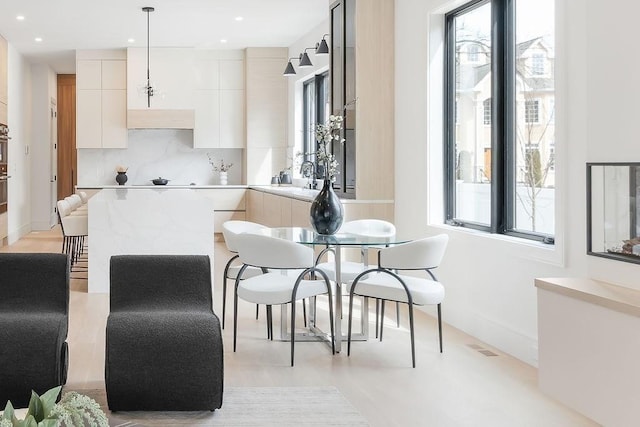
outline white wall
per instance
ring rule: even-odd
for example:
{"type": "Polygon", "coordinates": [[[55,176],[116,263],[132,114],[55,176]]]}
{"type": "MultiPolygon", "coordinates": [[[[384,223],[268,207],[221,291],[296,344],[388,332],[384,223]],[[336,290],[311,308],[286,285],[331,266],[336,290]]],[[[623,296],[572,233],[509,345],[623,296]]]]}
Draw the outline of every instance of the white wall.
{"type": "Polygon", "coordinates": [[[223,159],[225,163],[234,163],[229,172],[229,184],[240,184],[242,180],[242,149],[193,149],[193,130],[157,129],[128,130],[128,149],[78,149],[78,187],[117,185],[115,179],[117,166],[128,167],[126,185],[151,185],[150,180],[160,177],[170,179],[170,184],[179,185],[188,185],[192,183],[200,185],[218,185],[220,175],[212,170],[207,154],[209,154],[218,162],[223,159]]]}
{"type": "MultiPolygon", "coordinates": [[[[314,66],[307,68],[298,68],[298,59],[293,59],[292,63],[297,74],[295,76],[285,77],[288,81],[288,126],[287,130],[288,138],[287,151],[288,161],[287,165],[290,165],[292,160],[294,164],[292,170],[294,177],[302,177],[299,172],[300,160],[296,162],[295,153],[300,150],[303,144],[303,114],[302,101],[303,85],[304,81],[329,69],[329,65],[330,55],[325,55],[315,56],[315,50],[308,50],[307,52],[314,66]]],[[[328,18],[289,47],[289,57],[298,57],[301,52],[306,48],[313,47],[322,40],[323,35],[330,33],[330,19],[328,18]]],[[[330,44],[330,38],[328,35],[325,40],[330,44]]],[[[284,73],[285,63],[282,68],[284,73]]]]}
{"type": "Polygon", "coordinates": [[[30,147],[31,141],[31,71],[30,66],[11,44],[8,44],[8,117],[11,139],[9,146],[9,174],[11,178],[8,182],[9,201],[8,216],[8,240],[10,245],[21,237],[31,231],[31,221],[30,156],[27,151],[30,147]]]}
{"type": "MultiPolygon", "coordinates": [[[[634,35],[623,37],[619,34],[622,28],[632,29],[634,25],[615,25],[615,32],[606,22],[614,23],[613,12],[621,9],[608,5],[597,6],[592,14],[584,1],[566,2],[557,0],[556,47],[556,148],[557,152],[556,245],[552,246],[443,226],[442,185],[442,14],[463,2],[442,0],[396,0],[396,134],[396,223],[400,234],[416,237],[446,232],[451,238],[447,254],[438,275],[448,291],[442,310],[445,321],[533,365],[537,363],[537,302],[533,279],[539,277],[590,275],[617,283],[632,284],[640,266],[586,257],[586,214],[585,165],[588,151],[590,160],[608,160],[594,156],[599,152],[615,153],[620,160],[638,160],[631,114],[627,113],[626,124],[614,139],[606,130],[621,124],[615,113],[605,111],[613,105],[618,109],[620,102],[637,116],[638,108],[628,90],[610,90],[611,70],[623,69],[627,79],[615,77],[617,82],[634,82],[631,74],[636,67],[626,63],[632,56],[634,35]],[[587,93],[607,93],[606,102],[588,101],[587,93]],[[596,31],[598,42],[587,36],[587,29],[596,31]],[[594,81],[587,74],[587,68],[598,77],[594,81]],[[601,56],[602,51],[608,51],[606,61],[601,56]],[[601,19],[604,12],[610,16],[609,20],[601,19]]],[[[624,2],[625,20],[635,16],[628,8],[640,9],[628,0],[624,2]]]]}
{"type": "Polygon", "coordinates": [[[55,223],[55,217],[52,217],[52,204],[55,200],[55,195],[51,195],[51,185],[50,180],[52,175],[50,137],[50,109],[51,99],[57,99],[57,89],[56,76],[51,68],[45,64],[35,64],[31,66],[32,86],[32,122],[31,157],[31,202],[32,210],[31,214],[32,230],[49,230],[55,223]]]}

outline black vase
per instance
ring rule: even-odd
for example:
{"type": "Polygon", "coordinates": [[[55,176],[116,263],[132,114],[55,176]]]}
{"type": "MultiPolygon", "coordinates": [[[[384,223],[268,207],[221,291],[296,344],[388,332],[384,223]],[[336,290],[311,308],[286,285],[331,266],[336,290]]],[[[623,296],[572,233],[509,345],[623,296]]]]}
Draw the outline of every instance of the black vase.
{"type": "Polygon", "coordinates": [[[310,221],[313,228],[318,234],[329,235],[336,233],[342,224],[343,220],[344,212],[342,204],[333,189],[331,180],[325,179],[322,189],[312,203],[310,211],[310,221]]]}
{"type": "Polygon", "coordinates": [[[127,182],[128,178],[126,174],[126,172],[117,172],[116,180],[119,185],[123,185],[127,182]]]}

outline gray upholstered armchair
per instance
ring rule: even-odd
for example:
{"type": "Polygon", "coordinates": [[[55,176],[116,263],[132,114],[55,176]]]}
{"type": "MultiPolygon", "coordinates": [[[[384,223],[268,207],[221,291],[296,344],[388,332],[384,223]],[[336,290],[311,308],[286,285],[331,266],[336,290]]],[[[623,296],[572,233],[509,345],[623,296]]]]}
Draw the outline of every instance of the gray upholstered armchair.
{"type": "Polygon", "coordinates": [[[223,348],[219,320],[213,311],[210,261],[208,256],[164,255],[120,255],[111,257],[110,272],[110,313],[107,321],[105,375],[108,404],[110,410],[214,410],[221,407],[223,390],[223,348]]]}
{"type": "Polygon", "coordinates": [[[0,405],[3,409],[9,399],[15,407],[23,407],[28,405],[32,389],[39,394],[66,382],[68,359],[67,343],[69,302],[69,258],[63,254],[33,253],[0,253],[0,405]]]}

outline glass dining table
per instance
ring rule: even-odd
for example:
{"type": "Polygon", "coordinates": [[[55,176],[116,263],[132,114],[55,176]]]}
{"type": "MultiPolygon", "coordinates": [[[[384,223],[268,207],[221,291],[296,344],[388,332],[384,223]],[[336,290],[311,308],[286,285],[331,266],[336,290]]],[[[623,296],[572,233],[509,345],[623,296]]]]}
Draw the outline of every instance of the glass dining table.
{"type": "MultiPolygon", "coordinates": [[[[367,265],[369,248],[382,247],[408,242],[406,239],[399,239],[395,236],[369,234],[365,235],[339,232],[332,235],[322,235],[309,228],[295,227],[278,227],[261,230],[258,234],[261,234],[307,245],[333,248],[334,255],[336,279],[334,313],[335,348],[337,352],[341,351],[342,341],[346,341],[347,335],[342,333],[342,287],[337,284],[342,283],[341,276],[342,248],[361,248],[363,262],[367,265]]],[[[310,304],[310,334],[296,335],[296,340],[316,340],[319,336],[328,339],[326,333],[316,328],[314,321],[315,317],[314,304],[310,304]]],[[[361,333],[352,333],[352,340],[368,340],[368,299],[364,298],[362,302],[361,333]]],[[[287,327],[287,308],[283,304],[281,314],[281,337],[286,340],[288,336],[287,327]]]]}

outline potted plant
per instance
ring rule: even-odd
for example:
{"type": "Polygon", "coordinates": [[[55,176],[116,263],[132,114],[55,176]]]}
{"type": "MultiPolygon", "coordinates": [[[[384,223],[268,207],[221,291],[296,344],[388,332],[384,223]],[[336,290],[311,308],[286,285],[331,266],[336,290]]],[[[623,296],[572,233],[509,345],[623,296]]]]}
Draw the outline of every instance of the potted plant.
{"type": "Polygon", "coordinates": [[[109,427],[108,419],[96,401],[87,396],[74,392],[65,393],[57,404],[56,401],[62,387],[58,386],[49,390],[40,396],[32,391],[30,402],[23,419],[18,419],[16,415],[24,410],[15,410],[9,400],[0,419],[0,427],[57,427],[62,426],[71,427],[90,426],[109,427]]]}
{"type": "Polygon", "coordinates": [[[208,158],[211,165],[214,171],[219,173],[220,181],[220,185],[227,185],[228,181],[228,172],[233,165],[233,163],[225,163],[223,158],[218,162],[215,161],[214,157],[207,153],[208,158]]]}

